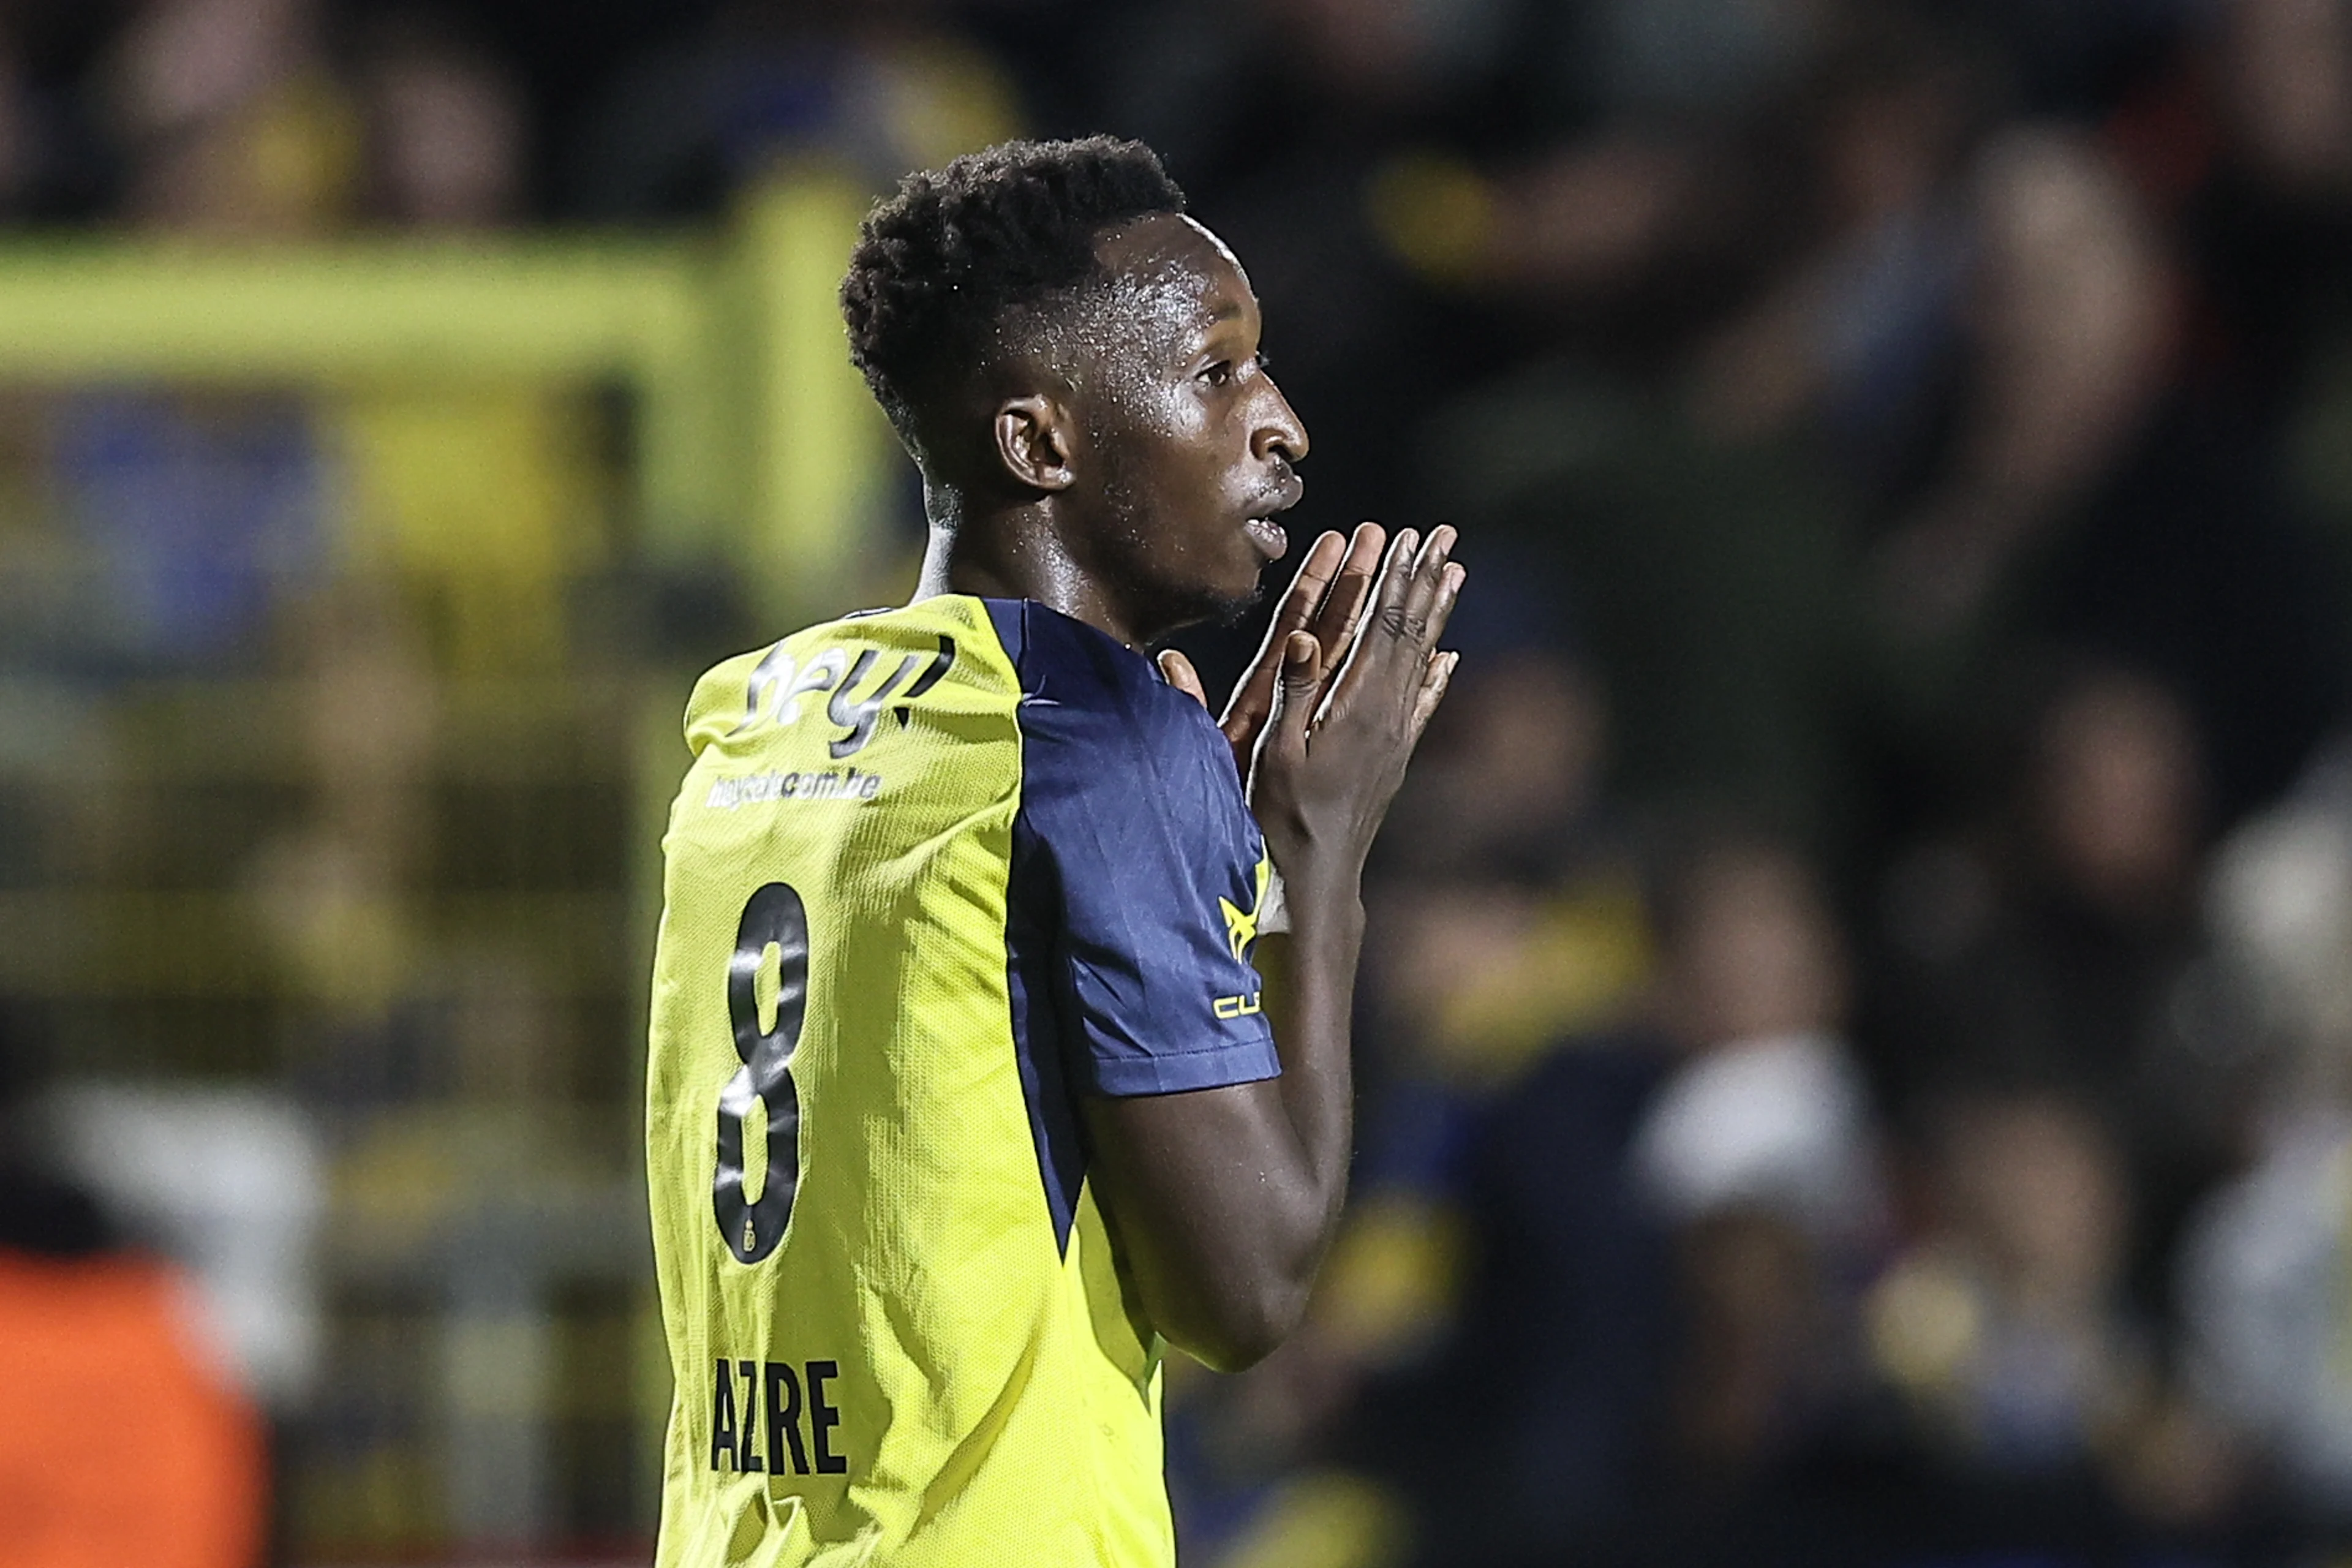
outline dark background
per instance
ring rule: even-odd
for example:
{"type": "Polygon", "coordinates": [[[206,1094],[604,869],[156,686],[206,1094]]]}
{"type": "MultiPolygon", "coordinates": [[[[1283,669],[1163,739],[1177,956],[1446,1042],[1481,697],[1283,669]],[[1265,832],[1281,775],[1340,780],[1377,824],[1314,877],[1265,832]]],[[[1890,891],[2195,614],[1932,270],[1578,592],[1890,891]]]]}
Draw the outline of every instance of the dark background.
{"type": "MultiPolygon", "coordinates": [[[[767,194],[822,176],[863,192],[996,136],[1111,132],[1146,138],[1251,271],[1276,372],[1313,433],[1298,529],[1454,520],[1470,568],[1460,677],[1380,850],[1364,979],[1356,1207],[1306,1331],[1244,1378],[1171,1366],[1171,1482],[1192,1563],[2297,1563],[2352,1543],[2351,780],[2342,746],[2352,524],[2352,15],[2334,0],[1334,0],[362,5],[309,0],[0,6],[0,205],[17,252],[87,241],[147,258],[275,247],[293,269],[345,244],[522,246],[568,236],[724,237],[767,194]]],[[[0,475],[0,922],[106,935],[181,909],[218,944],[179,966],[0,964],[20,1159],[100,1189],[116,1230],[205,1279],[275,1442],[271,1551],[279,1561],[476,1561],[493,1550],[642,1560],[653,1516],[661,1388],[635,1192],[643,855],[680,757],[660,737],[693,669],[844,604],[786,604],[719,550],[655,551],[629,500],[632,410],[605,388],[513,388],[389,405],[345,392],[44,383],[11,390],[0,475]],[[251,1158],[174,1208],[89,1153],[194,1128],[251,1158]],[[520,1183],[548,1234],[619,1237],[485,1285],[520,1183]],[[433,501],[432,474],[481,472],[476,499],[433,501]]],[[[896,468],[857,592],[904,594],[920,518],[896,468]]],[[[1229,679],[1249,626],[1181,639],[1229,679]]]]}

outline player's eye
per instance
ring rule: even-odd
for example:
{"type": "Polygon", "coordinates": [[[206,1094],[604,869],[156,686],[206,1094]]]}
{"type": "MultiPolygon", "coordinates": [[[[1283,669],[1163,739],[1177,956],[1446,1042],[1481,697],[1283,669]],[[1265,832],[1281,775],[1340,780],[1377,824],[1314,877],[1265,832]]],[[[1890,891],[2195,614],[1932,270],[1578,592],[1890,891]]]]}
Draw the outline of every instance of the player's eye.
{"type": "Polygon", "coordinates": [[[1207,367],[1200,373],[1201,378],[1210,386],[1222,387],[1230,384],[1234,378],[1234,366],[1230,361],[1220,361],[1207,367]]]}

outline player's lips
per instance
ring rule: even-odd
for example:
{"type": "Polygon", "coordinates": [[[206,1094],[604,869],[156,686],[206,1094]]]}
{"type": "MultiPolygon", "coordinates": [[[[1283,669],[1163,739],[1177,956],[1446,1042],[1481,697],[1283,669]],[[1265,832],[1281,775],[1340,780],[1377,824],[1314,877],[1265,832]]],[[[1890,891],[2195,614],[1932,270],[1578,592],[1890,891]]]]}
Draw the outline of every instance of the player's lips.
{"type": "Polygon", "coordinates": [[[1259,502],[1258,508],[1245,521],[1244,531],[1269,560],[1278,560],[1286,552],[1287,535],[1275,519],[1276,515],[1297,504],[1303,494],[1304,485],[1295,473],[1286,474],[1280,484],[1259,502]]]}
{"type": "Polygon", "coordinates": [[[1286,535],[1279,524],[1269,518],[1252,518],[1244,523],[1244,531],[1269,561],[1279,560],[1286,552],[1287,542],[1286,535]]]}

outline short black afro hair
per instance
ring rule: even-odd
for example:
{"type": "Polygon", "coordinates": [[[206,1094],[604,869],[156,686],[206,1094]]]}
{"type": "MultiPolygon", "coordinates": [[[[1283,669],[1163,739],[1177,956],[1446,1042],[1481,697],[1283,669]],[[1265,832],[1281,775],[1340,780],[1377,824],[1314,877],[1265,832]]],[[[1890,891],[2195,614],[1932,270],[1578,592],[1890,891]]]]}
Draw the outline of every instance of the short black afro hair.
{"type": "Polygon", "coordinates": [[[866,217],[840,293],[853,359],[897,429],[912,442],[914,406],[948,376],[980,364],[1007,313],[1076,291],[1100,272],[1093,245],[1104,231],[1141,216],[1183,211],[1185,198],[1151,150],[1139,142],[1097,136],[1076,141],[1008,142],[956,159],[941,169],[912,174],[866,217]]]}

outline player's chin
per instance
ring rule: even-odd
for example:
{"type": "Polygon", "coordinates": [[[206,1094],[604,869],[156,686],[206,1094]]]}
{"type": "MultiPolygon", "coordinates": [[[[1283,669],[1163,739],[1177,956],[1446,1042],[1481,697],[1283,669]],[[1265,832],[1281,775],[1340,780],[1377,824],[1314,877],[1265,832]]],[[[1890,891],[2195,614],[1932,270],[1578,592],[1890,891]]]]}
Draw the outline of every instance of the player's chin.
{"type": "Polygon", "coordinates": [[[1222,626],[1229,627],[1238,625],[1259,602],[1264,595],[1262,587],[1254,582],[1248,591],[1218,599],[1205,619],[1213,620],[1222,626]]]}
{"type": "Polygon", "coordinates": [[[1264,587],[1258,574],[1259,560],[1254,559],[1244,567],[1237,566],[1235,571],[1217,582],[1195,584],[1188,594],[1183,619],[1192,624],[1212,623],[1230,626],[1241,621],[1263,596],[1264,587]]]}
{"type": "Polygon", "coordinates": [[[1253,542],[1234,555],[1229,573],[1213,592],[1219,605],[1219,618],[1230,623],[1240,618],[1257,604],[1266,592],[1266,569],[1281,556],[1267,553],[1253,542]]]}

